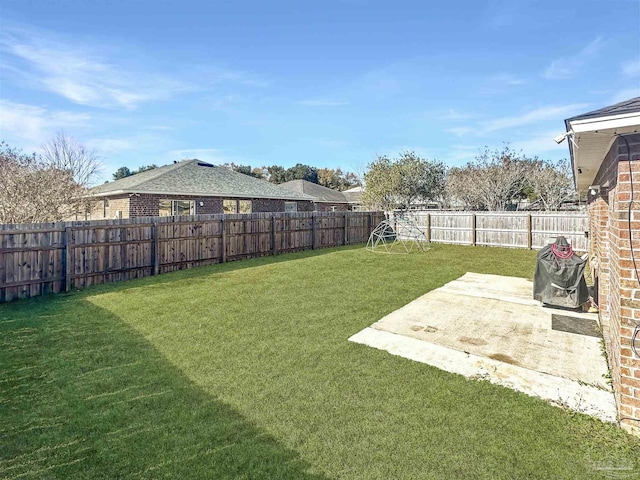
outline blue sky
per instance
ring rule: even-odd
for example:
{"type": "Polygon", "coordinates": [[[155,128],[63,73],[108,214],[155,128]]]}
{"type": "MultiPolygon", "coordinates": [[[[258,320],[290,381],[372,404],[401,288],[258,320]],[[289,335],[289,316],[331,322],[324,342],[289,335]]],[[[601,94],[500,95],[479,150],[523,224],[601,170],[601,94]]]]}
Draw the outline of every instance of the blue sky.
{"type": "Polygon", "coordinates": [[[567,144],[556,145],[552,138],[563,131],[565,118],[640,95],[640,0],[482,1],[427,2],[347,0],[337,1],[210,1],[116,0],[68,1],[0,0],[0,138],[30,153],[59,130],[98,150],[103,160],[103,181],[121,165],[132,168],[149,163],[164,164],[183,158],[197,158],[217,163],[232,162],[257,166],[277,164],[288,167],[297,163],[362,172],[377,155],[393,155],[411,149],[426,157],[457,166],[473,159],[482,146],[500,147],[504,141],[528,154],[553,159],[568,157],[567,144]]]}

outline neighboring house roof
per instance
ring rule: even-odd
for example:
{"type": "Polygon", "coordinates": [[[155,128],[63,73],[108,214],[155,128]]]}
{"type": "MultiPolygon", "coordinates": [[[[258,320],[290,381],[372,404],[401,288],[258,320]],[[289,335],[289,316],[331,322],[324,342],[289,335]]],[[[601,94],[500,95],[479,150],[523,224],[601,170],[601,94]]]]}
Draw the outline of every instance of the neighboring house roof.
{"type": "Polygon", "coordinates": [[[236,172],[225,167],[219,167],[197,160],[186,160],[169,165],[146,171],[95,187],[90,191],[93,196],[109,196],[126,193],[176,195],[259,198],[314,201],[311,196],[285,189],[277,185],[236,172]]]}
{"type": "Polygon", "coordinates": [[[280,184],[280,186],[294,192],[307,195],[314,197],[316,202],[327,203],[348,203],[348,201],[343,193],[305,180],[294,180],[280,184]]]}
{"type": "Polygon", "coordinates": [[[351,203],[361,203],[361,199],[364,188],[363,186],[357,186],[342,192],[347,200],[351,203]]]}
{"type": "Polygon", "coordinates": [[[565,124],[567,134],[575,185],[579,192],[586,190],[593,182],[608,152],[615,137],[627,133],[637,132],[640,125],[640,96],[619,103],[566,119],[565,124]]]}

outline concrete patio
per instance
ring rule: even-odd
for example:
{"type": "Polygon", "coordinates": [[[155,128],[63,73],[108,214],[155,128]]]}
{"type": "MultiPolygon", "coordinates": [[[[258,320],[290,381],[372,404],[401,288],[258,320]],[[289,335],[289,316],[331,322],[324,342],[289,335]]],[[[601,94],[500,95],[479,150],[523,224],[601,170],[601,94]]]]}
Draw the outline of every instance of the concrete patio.
{"type": "Polygon", "coordinates": [[[608,369],[602,352],[600,335],[597,326],[598,315],[543,307],[532,298],[532,282],[520,278],[468,273],[460,278],[422,296],[354,335],[348,340],[376,348],[470,378],[487,380],[610,422],[616,421],[616,409],[612,391],[607,382],[608,369]]]}

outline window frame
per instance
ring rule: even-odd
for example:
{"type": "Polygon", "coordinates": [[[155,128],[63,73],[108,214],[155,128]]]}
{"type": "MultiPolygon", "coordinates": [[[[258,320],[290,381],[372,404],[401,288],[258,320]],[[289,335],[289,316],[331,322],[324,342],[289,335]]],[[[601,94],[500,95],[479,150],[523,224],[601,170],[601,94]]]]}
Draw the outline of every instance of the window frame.
{"type": "Polygon", "coordinates": [[[158,216],[174,216],[183,215],[183,216],[196,214],[196,201],[188,199],[174,199],[160,198],[158,205],[158,216]],[[188,202],[189,213],[178,213],[178,202],[188,202]],[[170,214],[162,213],[163,209],[166,213],[167,207],[166,203],[170,204],[169,208],[170,214]],[[165,205],[163,206],[163,202],[165,205]]]}
{"type": "Polygon", "coordinates": [[[252,200],[250,199],[239,199],[238,202],[237,213],[244,214],[250,214],[253,212],[252,207],[253,209],[252,200]],[[243,203],[249,207],[248,211],[243,211],[242,207],[241,206],[243,203]]]}
{"type": "Polygon", "coordinates": [[[237,214],[238,212],[238,203],[237,199],[223,199],[222,202],[222,213],[225,214],[237,214]],[[234,206],[234,211],[226,211],[226,206],[231,204],[235,205],[234,206]]]}

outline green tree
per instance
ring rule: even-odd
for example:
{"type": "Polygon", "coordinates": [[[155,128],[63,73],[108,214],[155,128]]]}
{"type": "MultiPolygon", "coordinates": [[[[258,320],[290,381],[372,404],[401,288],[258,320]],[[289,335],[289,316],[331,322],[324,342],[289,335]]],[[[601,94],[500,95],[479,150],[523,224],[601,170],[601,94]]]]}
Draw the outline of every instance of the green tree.
{"type": "Polygon", "coordinates": [[[441,200],[444,193],[446,166],[442,163],[421,158],[414,152],[402,152],[398,158],[392,159],[382,156],[368,166],[368,170],[365,174],[365,182],[366,186],[362,199],[365,204],[371,207],[387,210],[395,208],[406,209],[412,204],[418,201],[432,201],[441,200]]]}
{"type": "Polygon", "coordinates": [[[340,168],[336,169],[322,168],[317,170],[318,180],[318,184],[330,188],[337,190],[342,191],[361,184],[357,174],[350,172],[343,172],[340,168]]]}
{"type": "Polygon", "coordinates": [[[275,184],[279,184],[288,181],[287,176],[287,172],[282,166],[275,165],[267,167],[268,177],[268,181],[275,184]]]}
{"type": "Polygon", "coordinates": [[[148,165],[144,165],[133,171],[132,171],[127,167],[120,167],[113,175],[113,180],[117,180],[146,171],[158,168],[157,164],[152,164],[148,165]]]}
{"type": "Polygon", "coordinates": [[[286,181],[297,180],[299,179],[308,181],[314,183],[318,183],[318,170],[314,167],[309,166],[304,164],[299,163],[294,166],[288,169],[287,170],[285,175],[286,181]]]}
{"type": "Polygon", "coordinates": [[[111,176],[113,176],[113,180],[118,180],[132,175],[132,173],[128,167],[121,167],[111,176]]]}
{"type": "Polygon", "coordinates": [[[141,166],[136,170],[131,173],[133,174],[137,174],[146,171],[158,168],[159,167],[155,164],[149,164],[151,165],[147,165],[141,166]]]}

